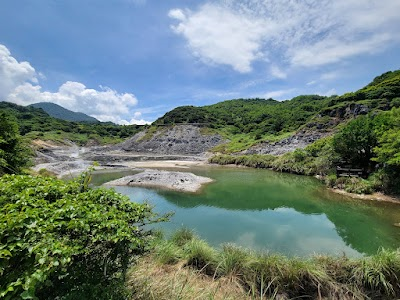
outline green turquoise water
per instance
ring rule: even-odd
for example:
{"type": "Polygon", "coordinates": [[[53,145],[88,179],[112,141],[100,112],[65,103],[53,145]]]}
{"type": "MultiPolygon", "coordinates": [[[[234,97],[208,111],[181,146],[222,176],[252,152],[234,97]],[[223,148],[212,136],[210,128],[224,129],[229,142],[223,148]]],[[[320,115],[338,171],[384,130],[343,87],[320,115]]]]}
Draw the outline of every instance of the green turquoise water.
{"type": "MultiPolygon", "coordinates": [[[[134,201],[140,202],[146,201],[155,206],[155,211],[162,213],[171,212],[175,213],[169,222],[158,225],[168,234],[181,227],[191,228],[201,237],[215,247],[225,243],[233,243],[252,249],[282,253],[288,255],[304,256],[316,253],[321,254],[356,256],[375,253],[381,247],[393,249],[400,247],[400,229],[392,224],[400,222],[400,205],[396,204],[352,199],[329,191],[315,178],[278,173],[273,171],[242,168],[212,167],[202,167],[188,170],[196,174],[209,177],[215,180],[196,194],[192,194],[161,190],[133,187],[115,187],[117,191],[127,195],[134,201]]],[[[106,179],[99,175],[95,176],[98,184],[127,174],[113,173],[106,179]]]]}

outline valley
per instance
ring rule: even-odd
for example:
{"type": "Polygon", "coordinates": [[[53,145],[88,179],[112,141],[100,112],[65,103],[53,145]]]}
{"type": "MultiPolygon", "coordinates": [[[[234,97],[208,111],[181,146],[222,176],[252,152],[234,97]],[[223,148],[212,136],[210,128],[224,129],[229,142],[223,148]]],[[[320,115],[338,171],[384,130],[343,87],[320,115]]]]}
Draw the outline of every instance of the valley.
{"type": "MultiPolygon", "coordinates": [[[[144,292],[146,283],[140,281],[146,259],[150,259],[152,271],[167,268],[180,276],[190,276],[179,265],[189,266],[214,284],[217,279],[206,277],[217,273],[221,276],[232,276],[242,282],[255,283],[243,274],[252,272],[247,263],[263,263],[256,253],[267,252],[265,260],[275,259],[268,268],[280,268],[283,263],[286,269],[277,278],[295,286],[294,296],[302,293],[303,280],[298,281],[285,277],[294,272],[309,272],[305,276],[320,272],[305,289],[315,296],[314,281],[328,280],[330,287],[324,293],[337,293],[340,299],[352,285],[351,280],[360,274],[358,269],[386,258],[385,266],[397,261],[399,244],[399,178],[398,144],[400,112],[400,70],[377,76],[371,84],[354,93],[328,97],[308,95],[281,102],[270,99],[242,99],[230,100],[204,107],[179,107],[167,113],[152,124],[124,126],[100,122],[90,123],[62,120],[47,115],[42,109],[0,103],[4,132],[14,130],[5,140],[11,136],[13,156],[3,156],[2,173],[10,173],[17,166],[35,176],[4,174],[0,181],[0,188],[26,200],[24,193],[32,193],[29,201],[42,201],[42,197],[54,199],[61,207],[74,200],[74,205],[56,211],[67,215],[49,222],[76,222],[75,214],[67,211],[78,209],[80,214],[86,215],[82,222],[96,222],[115,208],[117,196],[120,213],[127,218],[135,211],[143,212],[143,224],[154,240],[145,243],[147,236],[142,229],[135,229],[128,235],[108,229],[125,224],[118,213],[108,216],[106,231],[116,249],[127,240],[147,244],[153,250],[132,266],[130,280],[144,292]],[[361,167],[366,174],[365,178],[336,176],[336,167],[344,165],[361,167]],[[221,268],[229,255],[237,255],[232,262],[241,273],[233,275],[221,268]],[[27,158],[14,153],[31,155],[34,162],[30,170],[27,158]],[[161,240],[155,236],[160,229],[166,237],[161,240]],[[88,195],[82,203],[79,199],[84,193],[88,195]],[[86,203],[95,209],[90,214],[86,203]],[[347,278],[344,285],[340,283],[343,277],[347,278]],[[332,264],[338,267],[333,272],[332,264]]],[[[253,288],[240,284],[237,293],[251,292],[253,288]]],[[[374,294],[376,289],[361,283],[363,291],[374,294]]],[[[82,223],[80,230],[93,230],[93,238],[98,230],[82,223]]],[[[170,277],[165,275],[151,275],[162,283],[170,277]]],[[[398,292],[380,291],[378,295],[391,295],[398,292]]],[[[45,210],[52,211],[52,199],[45,210]]],[[[379,286],[391,281],[385,277],[379,286]]],[[[4,194],[2,202],[12,199],[4,194]]],[[[201,283],[195,276],[193,286],[201,283]]],[[[282,296],[289,290],[279,288],[282,296]]],[[[360,295],[356,290],[349,295],[360,295]]]]}

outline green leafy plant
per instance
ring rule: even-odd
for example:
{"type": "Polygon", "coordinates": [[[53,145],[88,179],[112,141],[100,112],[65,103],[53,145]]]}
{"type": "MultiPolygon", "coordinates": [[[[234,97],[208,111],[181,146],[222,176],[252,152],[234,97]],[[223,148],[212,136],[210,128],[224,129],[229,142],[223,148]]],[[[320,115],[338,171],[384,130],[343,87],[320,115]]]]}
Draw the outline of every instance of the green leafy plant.
{"type": "MultiPolygon", "coordinates": [[[[70,182],[61,181],[53,178],[16,175],[5,175],[0,178],[0,230],[1,234],[0,253],[0,298],[11,299],[53,299],[89,293],[78,298],[93,299],[90,292],[92,286],[97,292],[92,295],[98,294],[99,289],[110,292],[112,286],[122,286],[126,271],[133,257],[143,254],[149,246],[152,233],[144,228],[149,223],[166,220],[155,215],[148,204],[132,203],[129,198],[118,193],[111,189],[92,189],[88,187],[90,173],[84,173],[78,178],[70,182]]],[[[120,299],[115,294],[112,299],[120,299]]]]}
{"type": "Polygon", "coordinates": [[[5,174],[16,174],[21,173],[23,168],[29,164],[30,156],[30,150],[23,142],[19,134],[19,130],[16,121],[9,117],[4,113],[0,113],[0,175],[5,174]]]}

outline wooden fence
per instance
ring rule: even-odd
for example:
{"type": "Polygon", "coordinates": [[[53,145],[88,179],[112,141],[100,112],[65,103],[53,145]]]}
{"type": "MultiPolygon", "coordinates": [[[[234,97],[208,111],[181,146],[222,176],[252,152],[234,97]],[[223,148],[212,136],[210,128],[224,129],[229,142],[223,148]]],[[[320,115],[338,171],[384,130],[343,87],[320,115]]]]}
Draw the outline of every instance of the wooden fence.
{"type": "Polygon", "coordinates": [[[337,166],[336,169],[336,173],[337,177],[341,177],[339,176],[346,177],[366,177],[366,172],[361,168],[345,167],[337,166]]]}

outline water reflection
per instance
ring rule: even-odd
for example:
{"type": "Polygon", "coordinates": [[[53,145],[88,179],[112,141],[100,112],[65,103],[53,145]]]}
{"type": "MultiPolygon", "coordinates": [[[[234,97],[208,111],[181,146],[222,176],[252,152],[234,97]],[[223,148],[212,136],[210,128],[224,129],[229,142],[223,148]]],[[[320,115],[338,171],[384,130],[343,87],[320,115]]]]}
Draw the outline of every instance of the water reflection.
{"type": "Polygon", "coordinates": [[[147,200],[156,206],[156,211],[163,213],[173,211],[176,213],[170,222],[160,225],[169,232],[183,226],[194,229],[202,237],[215,246],[228,242],[233,242],[246,247],[284,253],[288,255],[307,255],[315,253],[356,256],[360,253],[373,254],[379,247],[394,248],[399,247],[400,231],[392,225],[393,219],[399,217],[399,207],[392,204],[383,204],[369,203],[352,200],[327,192],[318,181],[311,178],[258,170],[242,169],[206,168],[193,170],[196,174],[214,178],[216,182],[208,186],[199,194],[187,194],[168,191],[129,187],[116,187],[118,191],[128,195],[135,201],[147,200]]]}

